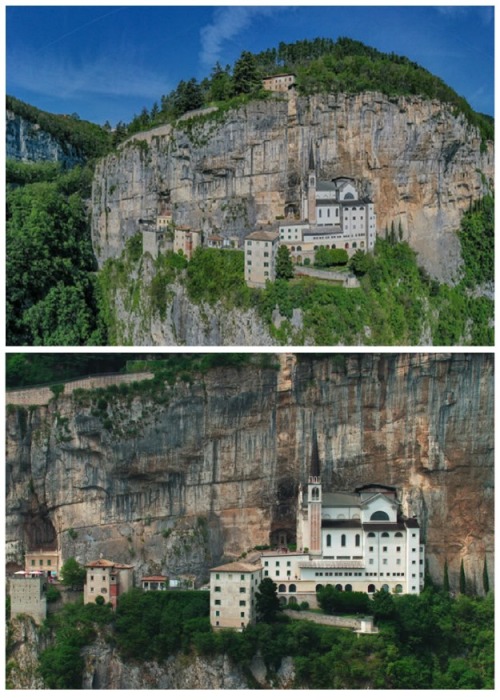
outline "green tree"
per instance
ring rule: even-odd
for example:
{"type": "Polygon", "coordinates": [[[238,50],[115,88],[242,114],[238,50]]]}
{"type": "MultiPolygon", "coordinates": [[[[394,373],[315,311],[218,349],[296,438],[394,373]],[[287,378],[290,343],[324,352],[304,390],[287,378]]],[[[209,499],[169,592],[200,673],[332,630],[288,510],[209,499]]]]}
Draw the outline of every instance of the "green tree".
{"type": "Polygon", "coordinates": [[[466,580],[463,560],[461,560],[460,572],[459,579],[459,590],[461,594],[465,594],[466,592],[466,580]]]}
{"type": "Polygon", "coordinates": [[[372,256],[361,250],[357,250],[355,254],[351,258],[349,261],[349,267],[352,271],[357,277],[362,277],[369,271],[372,264],[372,256]]]}
{"type": "Polygon", "coordinates": [[[287,280],[293,278],[294,274],[293,262],[292,262],[289,250],[286,245],[281,245],[278,250],[276,260],[276,279],[282,279],[287,280]]]}
{"type": "Polygon", "coordinates": [[[81,565],[73,558],[68,558],[61,567],[59,576],[63,584],[72,588],[81,589],[85,581],[86,575],[86,571],[85,567],[81,565]]]}
{"type": "Polygon", "coordinates": [[[446,559],[445,561],[444,567],[443,584],[443,589],[445,593],[449,593],[450,589],[448,570],[448,564],[446,559]]]}
{"type": "Polygon", "coordinates": [[[271,623],[276,620],[276,616],[280,608],[280,604],[277,594],[277,584],[271,579],[267,577],[261,581],[256,594],[256,606],[257,618],[260,622],[271,623]]]}
{"type": "Polygon", "coordinates": [[[485,594],[488,594],[490,589],[489,580],[488,570],[486,556],[484,560],[482,579],[483,579],[483,589],[485,594]]]}
{"type": "Polygon", "coordinates": [[[246,51],[242,51],[241,55],[234,65],[233,76],[234,93],[237,95],[242,94],[248,94],[254,92],[260,85],[260,77],[257,62],[255,56],[250,52],[246,51]]]}

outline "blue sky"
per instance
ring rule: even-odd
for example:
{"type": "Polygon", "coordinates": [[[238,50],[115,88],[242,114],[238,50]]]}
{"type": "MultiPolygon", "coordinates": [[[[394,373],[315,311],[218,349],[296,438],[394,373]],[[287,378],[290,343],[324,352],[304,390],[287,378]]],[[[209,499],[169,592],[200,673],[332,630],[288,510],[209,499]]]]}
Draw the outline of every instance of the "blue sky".
{"type": "Polygon", "coordinates": [[[6,8],[6,87],[8,93],[47,111],[59,113],[78,113],[81,117],[98,123],[128,121],[145,106],[149,108],[181,80],[195,77],[200,80],[209,74],[216,61],[233,64],[243,50],[257,51],[305,38],[348,36],[383,51],[406,55],[446,81],[478,111],[493,114],[494,100],[494,6],[378,6],[364,2],[365,6],[320,5],[314,6],[277,4],[273,5],[167,6],[71,6],[10,6],[6,8]]]}

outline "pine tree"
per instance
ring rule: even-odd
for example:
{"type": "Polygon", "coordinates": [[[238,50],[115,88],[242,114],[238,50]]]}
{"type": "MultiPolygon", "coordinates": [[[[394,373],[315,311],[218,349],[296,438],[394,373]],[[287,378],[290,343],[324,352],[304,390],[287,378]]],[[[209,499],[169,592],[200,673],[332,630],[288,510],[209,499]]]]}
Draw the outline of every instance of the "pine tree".
{"type": "Polygon", "coordinates": [[[283,279],[287,280],[293,278],[294,274],[293,265],[288,248],[284,245],[279,247],[276,259],[276,279],[283,279]]]}
{"type": "Polygon", "coordinates": [[[251,52],[243,51],[240,57],[236,62],[234,66],[233,75],[234,91],[236,95],[252,93],[257,87],[259,83],[258,67],[255,56],[251,52]]]}
{"type": "Polygon", "coordinates": [[[465,594],[466,592],[466,580],[463,560],[461,560],[460,574],[459,585],[459,589],[461,594],[465,594]]]}
{"type": "Polygon", "coordinates": [[[444,568],[443,585],[443,590],[447,593],[449,593],[450,587],[449,582],[448,567],[447,560],[445,560],[444,568]]]}
{"type": "Polygon", "coordinates": [[[278,612],[280,608],[280,604],[277,594],[277,584],[271,579],[267,577],[261,581],[256,594],[256,609],[258,621],[262,622],[271,623],[275,621],[278,612]]]}
{"type": "Polygon", "coordinates": [[[486,594],[488,593],[490,589],[489,582],[489,578],[487,565],[486,556],[484,560],[483,573],[483,585],[484,593],[486,594]]]}
{"type": "Polygon", "coordinates": [[[403,239],[403,230],[402,226],[401,221],[399,221],[398,228],[398,233],[399,241],[401,242],[403,239]]]}

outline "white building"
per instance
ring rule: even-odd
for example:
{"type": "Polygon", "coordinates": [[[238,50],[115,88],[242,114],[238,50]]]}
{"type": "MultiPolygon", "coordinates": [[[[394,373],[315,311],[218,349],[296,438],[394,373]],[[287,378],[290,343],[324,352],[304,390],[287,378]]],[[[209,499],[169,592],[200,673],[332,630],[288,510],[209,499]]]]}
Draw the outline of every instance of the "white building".
{"type": "MultiPolygon", "coordinates": [[[[335,492],[323,493],[319,465],[316,440],[314,440],[310,475],[307,483],[299,487],[297,510],[296,551],[290,551],[285,547],[275,551],[265,551],[260,558],[260,579],[269,577],[276,583],[279,597],[283,603],[299,603],[305,601],[316,606],[316,592],[329,583],[339,590],[364,592],[370,594],[382,589],[394,594],[419,594],[424,584],[425,549],[420,540],[420,527],[415,517],[407,517],[402,512],[395,487],[378,484],[370,484],[358,487],[352,492],[335,492]]],[[[225,590],[221,572],[236,577],[238,569],[230,569],[243,565],[239,562],[214,569],[220,579],[211,579],[211,621],[213,626],[222,626],[219,619],[224,618],[224,627],[239,627],[237,589],[225,590]]]]}
{"type": "Polygon", "coordinates": [[[258,231],[250,234],[245,238],[245,280],[248,286],[264,288],[267,280],[274,281],[276,273],[276,258],[279,245],[279,232],[258,231]]]}
{"type": "Polygon", "coordinates": [[[213,628],[234,628],[241,629],[254,622],[256,618],[255,607],[255,595],[262,580],[262,565],[239,561],[213,568],[210,572],[210,621],[213,628]]]}

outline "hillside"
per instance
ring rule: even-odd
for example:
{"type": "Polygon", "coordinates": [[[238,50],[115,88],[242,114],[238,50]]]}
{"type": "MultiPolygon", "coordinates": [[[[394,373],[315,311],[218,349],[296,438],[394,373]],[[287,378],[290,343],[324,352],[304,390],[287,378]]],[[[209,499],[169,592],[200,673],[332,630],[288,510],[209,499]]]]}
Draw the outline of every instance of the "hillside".
{"type": "MultiPolygon", "coordinates": [[[[492,257],[493,219],[470,226],[465,237],[457,235],[464,216],[488,208],[493,189],[492,119],[477,114],[438,78],[403,57],[382,53],[348,39],[318,40],[281,45],[256,55],[244,51],[232,68],[216,67],[204,81],[186,80],[128,124],[120,123],[113,132],[72,117],[49,115],[9,97],[8,108],[28,124],[25,144],[7,152],[19,160],[33,139],[35,158],[50,158],[36,140],[41,133],[57,141],[62,154],[53,156],[63,168],[9,162],[7,173],[8,337],[11,344],[259,345],[286,344],[489,344],[492,340],[492,257]],[[398,279],[375,280],[366,274],[362,293],[310,283],[307,294],[296,294],[292,285],[271,288],[264,294],[250,293],[243,283],[243,264],[236,255],[216,260],[221,298],[214,299],[204,284],[213,261],[199,258],[195,265],[176,258],[141,256],[142,221],[151,221],[163,210],[171,210],[176,224],[196,228],[205,237],[219,233],[239,239],[259,228],[276,227],[290,211],[297,212],[306,187],[312,153],[317,178],[332,179],[340,174],[353,178],[362,196],[374,200],[378,239],[388,239],[390,232],[398,232],[395,256],[403,262],[406,289],[399,288],[398,279]],[[291,96],[263,92],[261,78],[287,70],[295,72],[297,87],[291,96]],[[83,176],[68,178],[64,169],[74,155],[89,160],[83,176]],[[47,259],[48,271],[29,279],[24,272],[25,260],[47,259]],[[56,236],[46,236],[35,223],[43,221],[56,236]],[[72,234],[67,230],[68,210],[75,223],[72,234]],[[408,245],[417,257],[406,265],[411,256],[399,244],[408,245]]],[[[375,252],[376,266],[385,268],[389,255],[381,242],[375,252]]]]}

